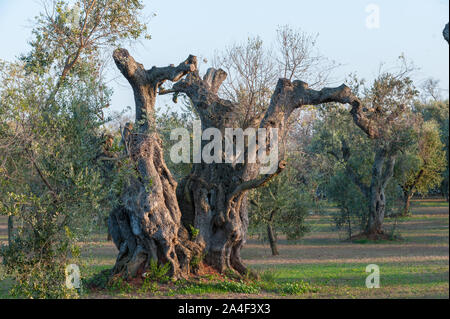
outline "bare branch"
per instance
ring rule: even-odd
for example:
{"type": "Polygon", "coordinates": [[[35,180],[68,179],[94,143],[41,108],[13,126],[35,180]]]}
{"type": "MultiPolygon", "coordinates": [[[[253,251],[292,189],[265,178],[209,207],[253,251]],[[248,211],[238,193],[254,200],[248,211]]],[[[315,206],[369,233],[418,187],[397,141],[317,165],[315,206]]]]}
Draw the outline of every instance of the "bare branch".
{"type": "Polygon", "coordinates": [[[118,49],[114,51],[113,56],[116,65],[121,72],[128,81],[133,85],[141,82],[146,78],[145,71],[143,65],[136,62],[126,49],[118,49]]]}
{"type": "Polygon", "coordinates": [[[209,85],[211,93],[217,94],[218,91],[222,83],[226,80],[227,76],[227,73],[221,69],[217,70],[213,68],[209,68],[207,72],[203,79],[203,81],[207,83],[209,85]]]}
{"type": "Polygon", "coordinates": [[[147,81],[151,83],[156,83],[160,84],[165,81],[168,80],[172,82],[177,82],[183,78],[186,74],[197,71],[197,56],[190,55],[186,60],[176,67],[172,66],[157,68],[159,67],[154,67],[150,70],[147,71],[147,81]]]}

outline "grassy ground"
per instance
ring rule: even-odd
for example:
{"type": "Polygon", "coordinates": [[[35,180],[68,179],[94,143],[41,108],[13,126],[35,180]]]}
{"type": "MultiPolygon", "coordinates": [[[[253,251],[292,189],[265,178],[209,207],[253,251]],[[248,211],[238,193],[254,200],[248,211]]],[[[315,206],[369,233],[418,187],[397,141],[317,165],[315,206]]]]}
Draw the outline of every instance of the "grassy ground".
{"type": "MultiPolygon", "coordinates": [[[[248,266],[261,274],[262,280],[255,282],[239,283],[226,281],[213,275],[190,282],[160,285],[149,283],[139,291],[123,282],[118,282],[114,289],[85,293],[84,298],[256,298],[449,298],[449,210],[448,203],[438,200],[420,200],[412,203],[413,216],[398,220],[395,233],[401,235],[402,241],[392,241],[372,242],[362,241],[355,243],[343,241],[344,235],[334,230],[332,211],[319,216],[312,216],[307,220],[313,231],[301,240],[292,243],[280,238],[279,245],[280,256],[271,256],[269,246],[251,238],[241,254],[248,266]],[[368,264],[377,264],[380,269],[380,289],[367,289],[365,283],[367,274],[365,270],[368,264]]],[[[113,266],[117,252],[112,243],[104,240],[105,235],[99,235],[90,242],[85,244],[83,249],[87,267],[83,270],[85,278],[113,266]]],[[[11,284],[11,280],[0,281],[0,298],[8,297],[8,288],[11,284]]],[[[0,216],[0,241],[6,240],[6,219],[0,216]]],[[[395,220],[386,219],[385,229],[389,232],[393,227],[395,220]]]]}

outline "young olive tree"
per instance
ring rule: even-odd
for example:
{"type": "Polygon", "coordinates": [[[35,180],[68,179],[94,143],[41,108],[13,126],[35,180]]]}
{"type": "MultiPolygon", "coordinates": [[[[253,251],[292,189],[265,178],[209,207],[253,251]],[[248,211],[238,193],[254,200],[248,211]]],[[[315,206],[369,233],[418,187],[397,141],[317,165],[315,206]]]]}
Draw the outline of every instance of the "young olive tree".
{"type": "Polygon", "coordinates": [[[440,187],[442,195],[448,200],[449,198],[449,168],[448,164],[449,160],[449,100],[444,101],[437,99],[433,99],[425,101],[420,103],[416,103],[416,112],[420,113],[423,117],[425,121],[433,121],[438,124],[439,134],[446,156],[446,163],[443,167],[441,187],[440,187]]]}
{"type": "Polygon", "coordinates": [[[401,212],[401,216],[411,215],[410,204],[411,199],[415,193],[427,194],[428,191],[440,185],[443,178],[442,174],[446,167],[446,158],[443,144],[440,138],[438,126],[435,122],[429,121],[423,123],[420,128],[417,142],[410,148],[401,153],[395,169],[395,178],[401,188],[403,197],[404,204],[401,212]]]}
{"type": "Polygon", "coordinates": [[[277,243],[277,233],[286,235],[288,240],[293,240],[301,238],[308,230],[305,220],[308,214],[308,204],[310,203],[308,193],[303,191],[301,183],[295,171],[292,167],[288,167],[279,177],[274,179],[268,183],[268,185],[252,192],[250,196],[250,207],[249,211],[250,229],[255,233],[268,240],[272,251],[273,256],[279,255],[277,243]]]}

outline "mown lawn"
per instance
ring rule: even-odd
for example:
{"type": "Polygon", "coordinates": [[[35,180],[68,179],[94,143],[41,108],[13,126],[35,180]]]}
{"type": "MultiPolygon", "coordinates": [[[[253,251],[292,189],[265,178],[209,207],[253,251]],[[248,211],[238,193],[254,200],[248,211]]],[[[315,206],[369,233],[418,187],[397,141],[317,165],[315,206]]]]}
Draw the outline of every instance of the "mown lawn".
{"type": "MultiPolygon", "coordinates": [[[[396,233],[403,239],[399,241],[363,242],[352,243],[343,240],[344,234],[336,231],[333,226],[332,211],[308,218],[312,232],[299,241],[289,242],[280,237],[279,244],[280,256],[271,256],[269,246],[251,238],[241,254],[249,267],[261,274],[261,281],[239,283],[225,281],[221,278],[211,275],[192,282],[182,282],[158,285],[153,283],[139,290],[122,282],[113,289],[94,291],[85,291],[83,298],[172,298],[176,297],[199,298],[449,298],[449,207],[447,202],[440,200],[419,200],[412,203],[413,216],[397,220],[396,233]],[[367,274],[365,270],[368,264],[377,264],[380,270],[380,289],[367,289],[365,283],[367,274]]],[[[113,266],[117,252],[112,243],[105,240],[104,235],[98,235],[83,246],[85,266],[82,271],[85,279],[113,266]]],[[[7,279],[0,282],[0,298],[7,298],[12,281],[7,279]]],[[[0,241],[6,239],[6,220],[0,216],[0,241]]],[[[386,230],[390,231],[396,220],[386,219],[386,230]]]]}

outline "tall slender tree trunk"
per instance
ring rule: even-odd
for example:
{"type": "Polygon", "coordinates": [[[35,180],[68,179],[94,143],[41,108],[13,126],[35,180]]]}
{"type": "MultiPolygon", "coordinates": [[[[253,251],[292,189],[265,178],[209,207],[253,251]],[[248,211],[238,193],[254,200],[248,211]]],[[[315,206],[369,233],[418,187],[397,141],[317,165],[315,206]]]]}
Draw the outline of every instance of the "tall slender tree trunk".
{"type": "Polygon", "coordinates": [[[352,231],[351,218],[350,211],[347,207],[346,209],[347,213],[348,232],[348,237],[351,241],[352,237],[352,231]]]}
{"type": "Polygon", "coordinates": [[[404,193],[403,198],[404,201],[401,216],[405,217],[410,215],[411,214],[410,203],[412,196],[412,194],[410,193],[404,193]]]}
{"type": "Polygon", "coordinates": [[[272,223],[268,223],[267,228],[268,238],[272,253],[273,256],[278,256],[279,254],[278,248],[277,245],[277,241],[276,236],[273,229],[272,223]]]}
{"type": "Polygon", "coordinates": [[[13,239],[14,223],[14,217],[11,215],[9,215],[8,218],[8,243],[9,247],[11,247],[13,239]]]}

